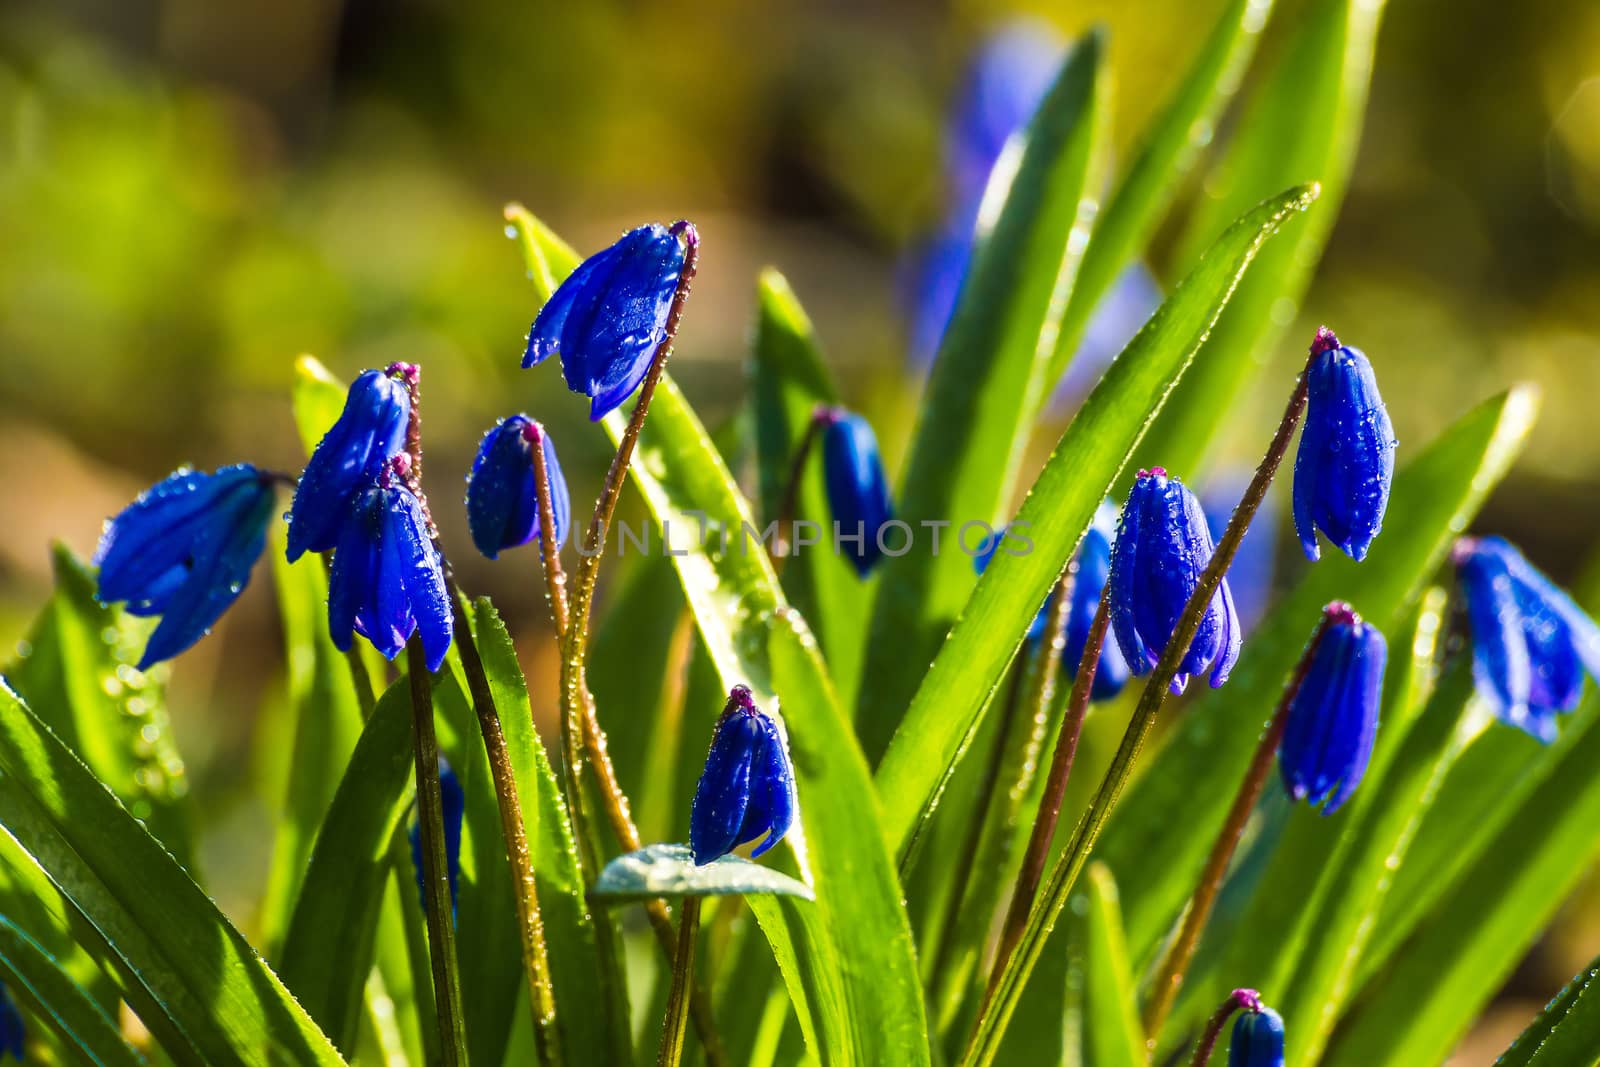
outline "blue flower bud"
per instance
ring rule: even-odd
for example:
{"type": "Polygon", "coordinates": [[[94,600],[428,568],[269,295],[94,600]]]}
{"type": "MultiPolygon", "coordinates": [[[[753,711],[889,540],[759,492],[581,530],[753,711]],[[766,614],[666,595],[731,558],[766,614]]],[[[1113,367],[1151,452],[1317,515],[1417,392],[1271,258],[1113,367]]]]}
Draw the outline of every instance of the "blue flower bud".
{"type": "Polygon", "coordinates": [[[340,652],[350,650],[353,632],[363,635],[385,657],[393,660],[413,633],[419,631],[429,671],[438,671],[452,640],[452,616],[439,555],[432,541],[418,500],[407,488],[387,476],[358,495],[350,506],[340,530],[330,570],[329,603],[330,636],[340,652]]]}
{"type": "MultiPolygon", "coordinates": [[[[1145,675],[1158,661],[1215,550],[1199,502],[1180,481],[1159,468],[1140,472],[1124,506],[1110,561],[1111,623],[1121,650],[1134,674],[1145,675]]],[[[1224,576],[1206,609],[1192,642],[1171,683],[1173,693],[1182,693],[1190,676],[1209,670],[1212,688],[1223,685],[1240,653],[1241,635],[1230,589],[1224,576]]]]}
{"type": "Polygon", "coordinates": [[[20,1012],[6,987],[0,982],[0,1059],[7,1055],[14,1058],[20,1063],[25,1062],[26,1029],[20,1012]]]}
{"type": "Polygon", "coordinates": [[[1556,715],[1574,710],[1581,696],[1584,672],[1600,680],[1600,630],[1584,611],[1524,558],[1515,547],[1498,537],[1460,538],[1452,554],[1464,596],[1473,646],[1473,665],[1476,688],[1500,719],[1547,743],[1557,738],[1556,715]]]}
{"type": "MultiPolygon", "coordinates": [[[[1065,625],[1065,644],[1062,661],[1063,679],[1072,679],[1079,668],[1088,636],[1110,573],[1110,556],[1116,532],[1117,511],[1114,504],[1105,499],[1099,507],[1078,551],[1076,572],[1073,580],[1065,625]]],[[[1115,639],[1103,641],[1090,697],[1094,701],[1112,699],[1122,690],[1130,675],[1130,669],[1115,639]]]]}
{"type": "Polygon", "coordinates": [[[749,688],[735,685],[716,727],[706,763],[692,803],[690,819],[690,845],[696,864],[706,864],[731,852],[735,847],[767,836],[751,853],[757,857],[780,841],[791,825],[797,806],[794,775],[781,726],[754,704],[749,688]]]}
{"type": "MultiPolygon", "coordinates": [[[[448,762],[440,758],[438,766],[446,866],[453,920],[457,904],[461,849],[465,802],[464,792],[458,777],[448,762]]],[[[425,877],[420,822],[414,818],[408,832],[416,880],[423,909],[427,907],[425,877]]]]}
{"type": "Polygon", "coordinates": [[[352,499],[378,478],[392,456],[404,450],[411,404],[405,384],[376,369],[361,374],[350,386],[341,416],[317,445],[300,478],[289,515],[287,558],[292,563],[306,551],[323,552],[334,548],[352,499]]]}
{"type": "Polygon", "coordinates": [[[130,615],[162,616],[141,657],[139,669],[178,655],[203,637],[248,584],[251,570],[264,549],[266,529],[273,512],[273,477],[248,464],[220,468],[214,475],[182,469],[149,489],[107,524],[92,561],[99,567],[97,598],[105,603],[124,601],[130,615]]]}
{"type": "Polygon", "coordinates": [[[853,564],[863,578],[882,555],[877,541],[880,529],[893,518],[893,509],[875,435],[869,423],[859,415],[839,409],[831,409],[818,416],[823,422],[823,460],[826,489],[834,520],[843,536],[860,534],[860,542],[839,540],[851,546],[853,564]]]}
{"type": "Polygon", "coordinates": [[[568,389],[591,397],[591,421],[597,421],[624,402],[643,380],[659,346],[667,339],[669,315],[686,261],[686,243],[695,241],[693,226],[683,222],[671,228],[654,224],[631,230],[614,244],[584,261],[557,289],[539,313],[529,333],[523,367],[531,367],[559,353],[568,389]]]}
{"type": "Polygon", "coordinates": [[[1279,750],[1280,771],[1286,788],[1295,801],[1304,800],[1328,816],[1344,804],[1360,783],[1371,756],[1378,726],[1387,647],[1383,635],[1342,602],[1333,602],[1324,609],[1325,618],[1306,673],[1291,701],[1279,750]]]}
{"type": "Polygon", "coordinates": [[[1284,1024],[1278,1013],[1271,1008],[1262,1006],[1259,1010],[1246,1010],[1236,1018],[1231,1035],[1229,1051],[1229,1067],[1283,1067],[1285,1061],[1284,1050],[1284,1024]]]}
{"type": "Polygon", "coordinates": [[[535,440],[541,441],[550,490],[555,543],[558,548],[565,543],[570,521],[570,495],[551,439],[539,424],[520,414],[505,419],[483,437],[468,479],[466,502],[470,530],[475,545],[483,555],[494,560],[502,549],[520,546],[540,536],[537,490],[532,449],[535,440]]]}
{"type": "Polygon", "coordinates": [[[1341,345],[1335,335],[1325,327],[1318,330],[1307,372],[1308,400],[1305,421],[1294,470],[1293,505],[1296,528],[1308,559],[1320,558],[1315,529],[1320,528],[1333,543],[1353,559],[1362,561],[1381,526],[1393,478],[1395,435],[1368,358],[1357,349],[1341,345]]]}

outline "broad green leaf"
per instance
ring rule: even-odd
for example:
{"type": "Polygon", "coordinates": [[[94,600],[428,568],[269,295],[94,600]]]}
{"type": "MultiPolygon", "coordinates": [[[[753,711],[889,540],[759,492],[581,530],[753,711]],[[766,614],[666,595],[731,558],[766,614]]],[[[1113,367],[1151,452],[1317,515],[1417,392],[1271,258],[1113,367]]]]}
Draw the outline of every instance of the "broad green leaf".
{"type": "Polygon", "coordinates": [[[1600,823],[1600,781],[1593,772],[1600,760],[1600,729],[1588,728],[1566,749],[1549,775],[1515,807],[1513,815],[1425,917],[1389,967],[1361,990],[1359,1002],[1345,1015],[1322,1062],[1329,1067],[1365,1067],[1370,1063],[1418,1064],[1444,1061],[1600,854],[1594,827],[1600,823]]]}
{"type": "Polygon", "coordinates": [[[362,733],[318,833],[287,929],[279,965],[280,974],[306,1011],[347,1055],[354,1047],[367,979],[372,963],[380,903],[390,870],[391,841],[410,807],[412,782],[411,707],[408,682],[403,677],[384,693],[362,733]]]}
{"type": "Polygon", "coordinates": [[[1059,329],[1044,381],[1047,390],[1060,381],[1079,345],[1093,313],[1124,267],[1140,254],[1172,198],[1181,176],[1189,170],[1200,148],[1211,140],[1217,115],[1233,97],[1273,5],[1273,0],[1230,0],[1184,78],[1150,126],[1141,146],[1098,215],[1059,329]]]}
{"type": "MultiPolygon", "coordinates": [[[[792,474],[794,461],[817,406],[838,404],[838,391],[820,353],[814,329],[785,277],[770,268],[762,272],[758,284],[758,312],[750,365],[750,396],[755,432],[761,520],[765,523],[780,521],[779,508],[792,474]]],[[[829,551],[802,551],[787,560],[781,576],[784,589],[794,606],[814,624],[834,684],[848,702],[856,689],[864,647],[868,587],[843,554],[829,551]]],[[[802,474],[794,517],[827,524],[830,518],[821,471],[820,448],[814,448],[802,474]]]]}
{"type": "Polygon", "coordinates": [[[1290,325],[1342,204],[1359,141],[1383,0],[1311,0],[1271,70],[1251,92],[1230,146],[1203,186],[1205,195],[1193,214],[1177,262],[1186,265],[1232,219],[1259,198],[1292,183],[1319,181],[1324,191],[1320,211],[1293,226],[1285,239],[1267,250],[1251,276],[1243,282],[1207,343],[1207,356],[1179,388],[1140,450],[1140,465],[1159,464],[1197,481],[1211,442],[1225,425],[1245,384],[1262,369],[1284,329],[1290,325]]]}
{"type": "Polygon", "coordinates": [[[247,942],[149,833],[7,687],[0,686],[0,824],[29,852],[71,902],[88,919],[112,955],[130,1003],[173,1058],[183,1063],[269,1063],[342,1064],[333,1046],[247,942]]]}
{"type": "Polygon", "coordinates": [[[816,928],[818,917],[815,910],[795,901],[775,896],[757,896],[749,899],[748,904],[757,921],[781,973],[806,1044],[812,1050],[849,1048],[852,1036],[840,1029],[849,1016],[849,1005],[836,970],[797,947],[821,943],[827,936],[816,928]]]}
{"type": "Polygon", "coordinates": [[[899,856],[906,857],[1037,611],[1068,562],[1094,512],[1174,382],[1185,369],[1256,252],[1286,219],[1307,207],[1317,195],[1314,186],[1292,189],[1254,209],[1231,228],[1114,362],[1066,430],[1017,515],[1017,525],[1033,541],[1032,551],[1018,556],[999,552],[982,577],[920,686],[877,772],[878,793],[883,798],[886,835],[899,856]]]}
{"type": "Polygon", "coordinates": [[[1103,65],[1103,34],[1095,29],[1077,43],[1026,129],[1011,141],[997,163],[980,210],[971,262],[920,408],[917,428],[896,502],[897,516],[919,533],[907,554],[882,560],[858,705],[858,731],[869,760],[880,758],[941,639],[973,587],[971,558],[952,543],[965,523],[1004,522],[1036,414],[1047,391],[1045,379],[1061,314],[1071,291],[1099,199],[1107,89],[1103,65]],[[944,551],[933,552],[924,522],[950,522],[944,551]]]}
{"type": "Polygon", "coordinates": [[[1533,422],[1537,407],[1536,391],[1521,386],[1470,411],[1397,471],[1384,531],[1362,564],[1330,552],[1247,638],[1238,664],[1223,690],[1200,692],[1114,810],[1095,852],[1118,876],[1131,952],[1136,961],[1147,961],[1184,904],[1224,817],[1259,731],[1323,606],[1334,599],[1346,600],[1382,631],[1393,633],[1461,531],[1511,464],[1533,422]]]}
{"type": "Polygon", "coordinates": [[[184,765],[173,741],[165,699],[164,666],[145,673],[135,669],[150,631],[149,623],[96,601],[97,580],[93,572],[63,544],[51,547],[56,589],[22,645],[25,651],[4,669],[7,680],[37,714],[185,865],[189,865],[190,832],[185,801],[188,789],[184,765]]]}
{"type": "Polygon", "coordinates": [[[1570,982],[1546,1007],[1496,1062],[1496,1067],[1577,1067],[1594,1063],[1600,1041],[1600,960],[1596,960],[1570,982]]]}
{"type": "Polygon", "coordinates": [[[32,1017],[46,1023],[63,1045],[81,1061],[109,1067],[137,1067],[146,1061],[124,1040],[114,1020],[33,940],[4,916],[0,916],[0,973],[4,974],[7,991],[32,1009],[32,1017]]]}
{"type": "Polygon", "coordinates": [[[292,411],[298,434],[308,457],[342,412],[349,386],[339,379],[323,364],[311,355],[300,355],[295,362],[295,378],[292,394],[292,411]]]}
{"type": "Polygon", "coordinates": [[[1124,939],[1116,884],[1108,868],[1095,862],[1086,869],[1087,881],[1083,922],[1085,967],[1084,994],[1087,1062],[1103,1067],[1135,1067],[1148,1061],[1143,1030],[1136,1008],[1138,1003],[1137,988],[1124,939]]]}
{"type": "Polygon", "coordinates": [[[637,901],[660,897],[748,895],[760,894],[794,896],[808,901],[816,898],[810,888],[790,876],[735,855],[727,855],[704,865],[696,864],[688,846],[675,844],[656,844],[616,857],[601,871],[589,893],[590,899],[606,902],[637,901]]]}
{"type": "Polygon", "coordinates": [[[505,206],[504,213],[507,223],[507,235],[516,240],[526,268],[529,280],[533,283],[538,302],[542,303],[548,299],[560,282],[576,268],[580,260],[575,251],[539,219],[520,204],[512,202],[505,206]]]}

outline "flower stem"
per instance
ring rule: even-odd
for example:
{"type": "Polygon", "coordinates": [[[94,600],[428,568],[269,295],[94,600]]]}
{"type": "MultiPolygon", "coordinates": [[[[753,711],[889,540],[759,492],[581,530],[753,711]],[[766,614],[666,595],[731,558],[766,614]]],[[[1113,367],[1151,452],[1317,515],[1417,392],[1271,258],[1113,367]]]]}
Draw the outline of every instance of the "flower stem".
{"type": "Polygon", "coordinates": [[[1252,989],[1236,989],[1230,994],[1209,1019],[1196,1047],[1190,1062],[1190,1067],[1206,1067],[1222,1029],[1230,1017],[1238,1010],[1261,1011],[1260,995],[1252,989]]]}
{"type": "Polygon", "coordinates": [[[1197,584],[1141,694],[1122,741],[1086,811],[1050,875],[1042,899],[1031,913],[1017,945],[999,957],[964,1057],[967,1064],[990,1064],[1022,988],[1043,950],[1045,939],[1065,904],[1072,887],[1131,774],[1133,766],[1178,669],[1254,515],[1258,509],[1289,446],[1307,400],[1307,377],[1302,369],[1283,416],[1265,454],[1197,584]]]}
{"type": "Polygon", "coordinates": [[[544,430],[541,424],[532,423],[533,435],[531,452],[539,520],[539,539],[548,596],[558,639],[565,640],[568,624],[568,608],[565,573],[560,558],[560,550],[557,546],[552,492],[544,448],[544,430]]]}
{"type": "Polygon", "coordinates": [[[434,726],[431,681],[420,637],[414,632],[407,644],[407,664],[413,708],[413,727],[418,813],[423,858],[425,909],[443,1065],[450,1067],[465,1064],[467,1059],[445,844],[439,774],[439,751],[434,726]]]}
{"type": "Polygon", "coordinates": [[[788,477],[774,517],[776,522],[776,532],[768,550],[769,558],[777,571],[789,553],[789,537],[798,506],[798,497],[804,477],[806,462],[824,421],[823,414],[827,409],[819,405],[813,412],[792,459],[788,477]]]}
{"type": "Polygon", "coordinates": [[[702,898],[695,896],[685,897],[680,909],[680,921],[670,989],[657,1061],[658,1067],[679,1067],[683,1055],[691,987],[693,983],[694,961],[702,898]]]}
{"type": "Polygon", "coordinates": [[[1262,735],[1221,830],[1204,865],[1179,932],[1167,950],[1145,1006],[1142,1020],[1149,1049],[1154,1051],[1163,1026],[1175,1002],[1202,933],[1216,901],[1227,870],[1249,818],[1265,786],[1287,723],[1288,711],[1309,670],[1317,646],[1328,625],[1328,616],[1324,613],[1297,664],[1262,735]]]}

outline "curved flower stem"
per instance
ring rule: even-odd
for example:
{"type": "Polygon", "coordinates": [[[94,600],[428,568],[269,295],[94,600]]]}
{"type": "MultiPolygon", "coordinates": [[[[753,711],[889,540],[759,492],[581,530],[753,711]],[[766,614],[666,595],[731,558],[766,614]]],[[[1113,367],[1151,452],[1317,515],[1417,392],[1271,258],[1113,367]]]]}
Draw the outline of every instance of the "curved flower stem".
{"type": "Polygon", "coordinates": [[[531,449],[539,522],[539,539],[548,596],[558,639],[564,640],[568,627],[568,606],[565,574],[560,558],[560,550],[556,543],[555,521],[550,479],[544,449],[544,430],[541,424],[533,423],[531,449]]]}
{"type": "Polygon", "coordinates": [[[1227,870],[1249,818],[1265,786],[1287,723],[1288,711],[1309,670],[1316,648],[1327,628],[1329,616],[1324,614],[1303,652],[1262,735],[1221,830],[1204,865],[1179,932],[1166,951],[1144,1008],[1142,1020],[1149,1049],[1154,1052],[1163,1026],[1175,1002],[1202,933],[1217,899],[1227,870]]]}
{"type": "Polygon", "coordinates": [[[1108,627],[1110,587],[1108,583],[1102,594],[1089,629],[1055,747],[1049,772],[1002,931],[997,958],[997,967],[1008,958],[1022,936],[1044,871],[1073,764],[1108,627]]]}
{"type": "Polygon", "coordinates": [[[1230,1017],[1241,1008],[1252,1011],[1261,1011],[1260,995],[1252,989],[1236,989],[1230,994],[1209,1019],[1194,1052],[1189,1067],[1206,1067],[1222,1029],[1230,1017]]]}
{"type": "Polygon", "coordinates": [[[792,459],[788,478],[774,518],[776,522],[776,533],[768,549],[769,558],[776,570],[780,569],[789,552],[789,538],[798,505],[798,497],[804,476],[806,463],[824,421],[823,414],[827,409],[820,404],[813,412],[792,459]]]}
{"type": "Polygon", "coordinates": [[[1173,679],[1197,632],[1205,611],[1233,560],[1243,536],[1260,505],[1289,446],[1307,401],[1307,379],[1303,368],[1278,427],[1263,458],[1201,576],[1141,694],[1123,738],[1097,790],[1045,885],[1043,899],[1035,906],[1016,945],[999,955],[964,1057],[966,1064],[991,1063],[1022,987],[1043,950],[1044,943],[1114,806],[1118,800],[1173,679]]]}
{"type": "Polygon", "coordinates": [[[685,898],[680,908],[679,930],[669,993],[657,1063],[658,1067],[679,1067],[684,1049],[686,1024],[688,1015],[689,990],[693,983],[694,961],[702,898],[691,896],[685,898]]]}
{"type": "Polygon", "coordinates": [[[414,632],[407,644],[407,664],[413,711],[417,804],[423,860],[425,908],[443,1064],[452,1067],[466,1063],[467,1058],[445,845],[439,774],[439,751],[434,726],[431,681],[420,637],[414,632]]]}

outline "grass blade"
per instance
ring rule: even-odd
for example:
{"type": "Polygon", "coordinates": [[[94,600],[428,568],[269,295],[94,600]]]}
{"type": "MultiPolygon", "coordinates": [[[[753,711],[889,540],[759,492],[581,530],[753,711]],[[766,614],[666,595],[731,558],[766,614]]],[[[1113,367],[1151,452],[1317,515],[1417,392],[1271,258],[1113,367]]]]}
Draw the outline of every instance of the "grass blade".
{"type": "Polygon", "coordinates": [[[105,1067],[138,1067],[146,1062],[125,1040],[113,1019],[35,942],[4,917],[0,915],[0,971],[4,972],[7,990],[32,1009],[32,1016],[44,1022],[75,1059],[105,1067]]]}

